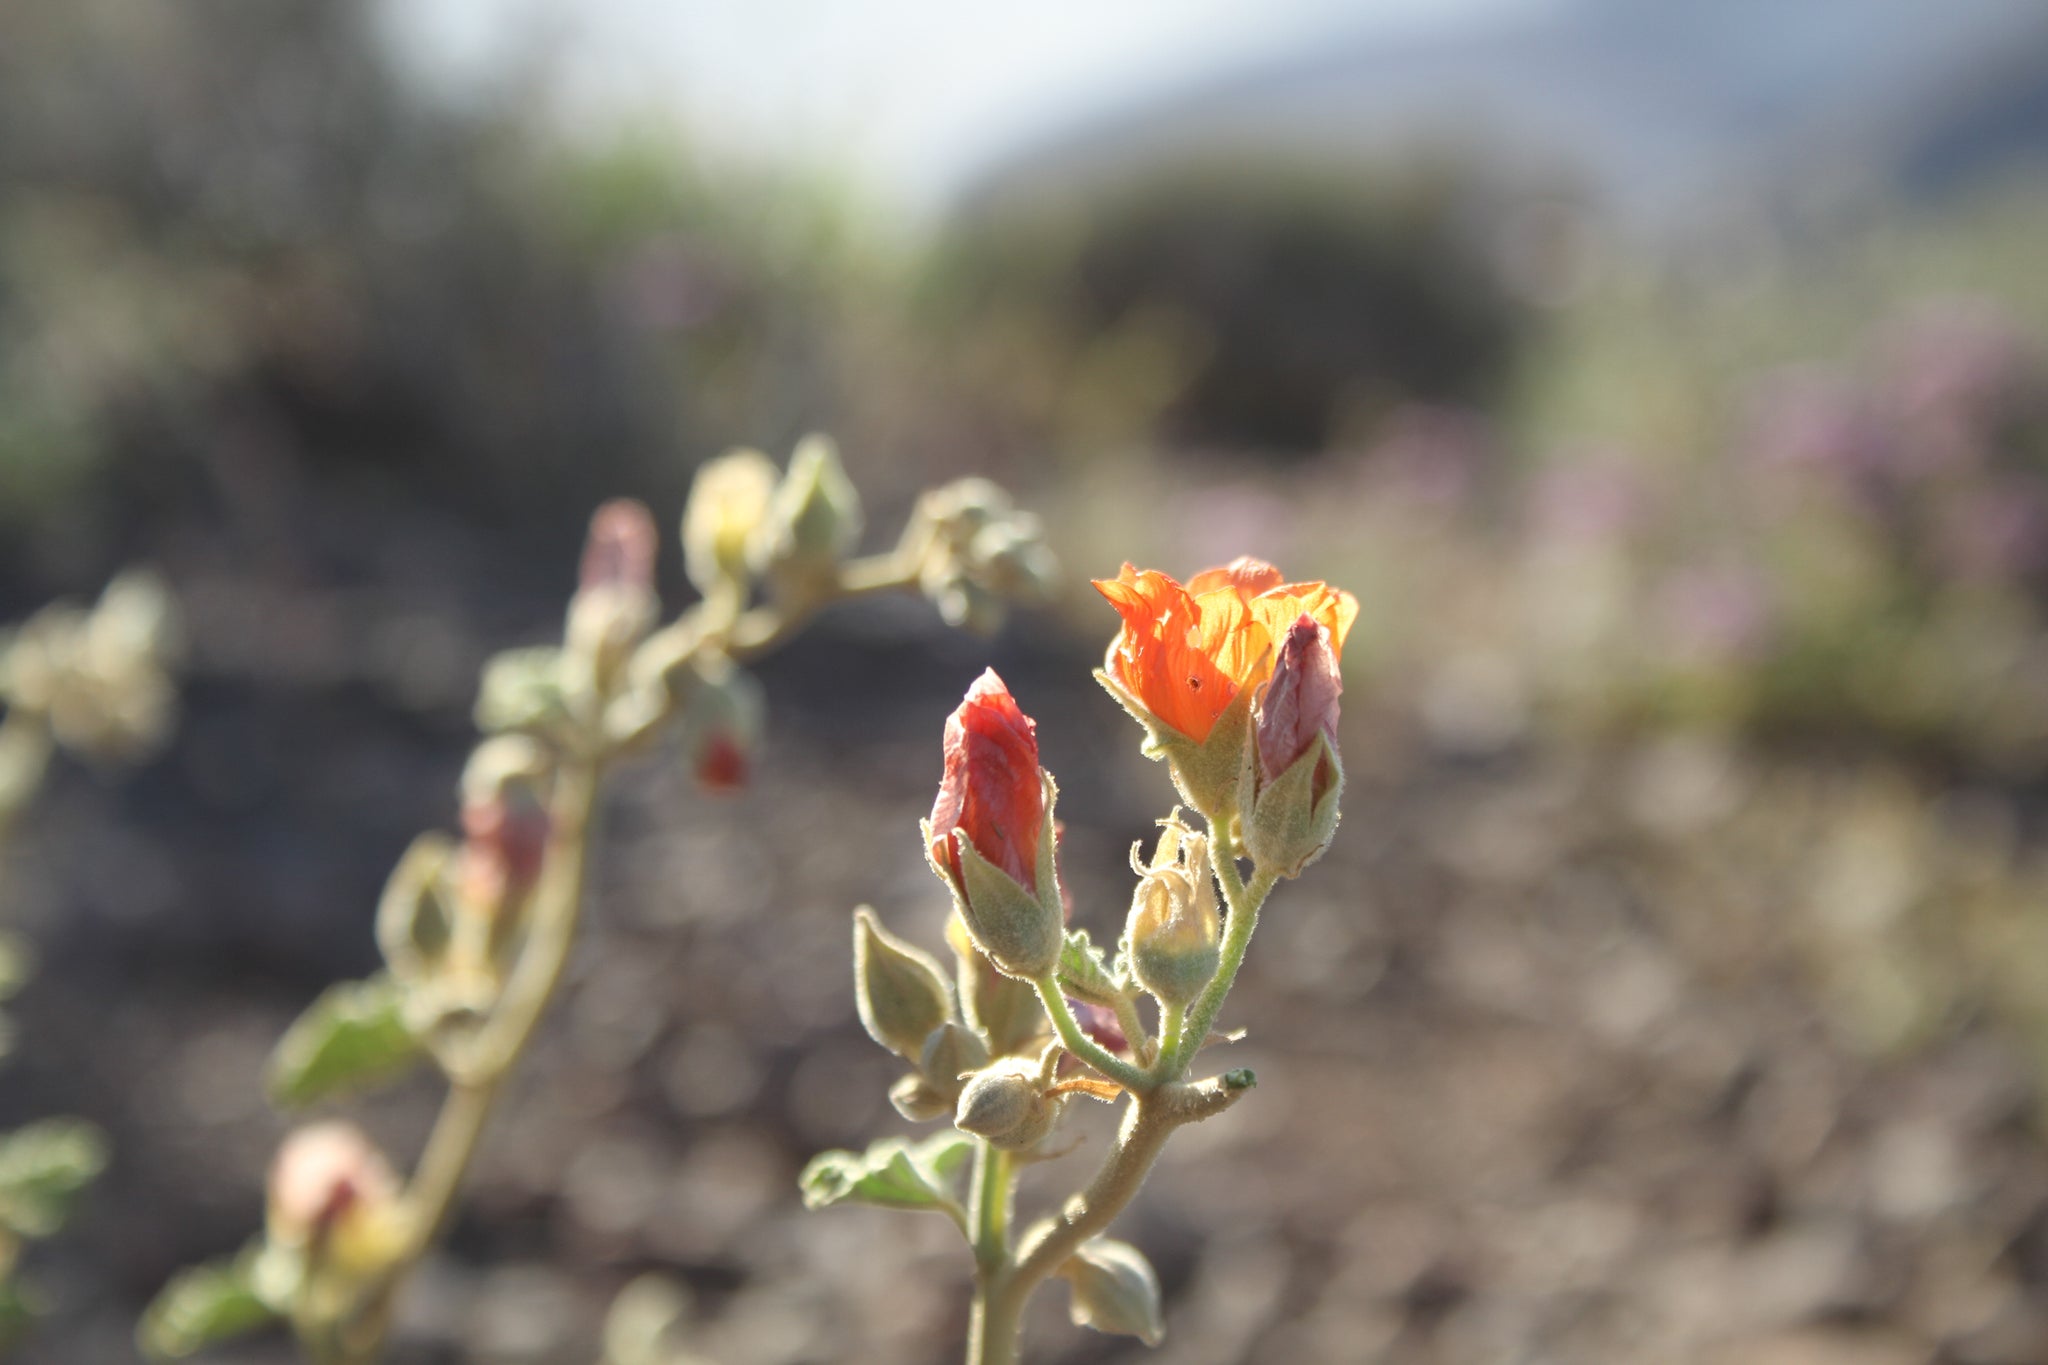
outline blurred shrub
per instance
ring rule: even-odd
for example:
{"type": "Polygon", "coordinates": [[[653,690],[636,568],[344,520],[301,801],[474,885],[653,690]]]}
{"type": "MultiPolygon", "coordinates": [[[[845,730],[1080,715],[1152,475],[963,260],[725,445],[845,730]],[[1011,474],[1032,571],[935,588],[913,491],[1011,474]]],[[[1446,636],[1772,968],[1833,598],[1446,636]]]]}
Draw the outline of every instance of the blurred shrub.
{"type": "Polygon", "coordinates": [[[558,510],[625,487],[676,501],[690,472],[679,456],[789,433],[819,415],[842,260],[835,199],[762,180],[701,176],[683,145],[627,142],[598,154],[551,143],[538,132],[532,91],[507,86],[459,108],[400,78],[358,0],[272,5],[236,0],[141,8],[118,0],[18,0],[0,11],[0,525],[21,534],[4,538],[72,578],[196,519],[214,528],[304,513],[303,484],[440,503],[503,530],[543,526],[568,541],[558,510]]]}
{"type": "Polygon", "coordinates": [[[956,327],[979,331],[994,318],[1034,327],[1051,347],[1073,355],[1118,347],[1164,408],[1154,434],[1186,444],[1303,452],[1320,449],[1360,418],[1404,399],[1477,401],[1496,395],[1522,329],[1521,311],[1490,264],[1482,234],[1487,182],[1465,166],[1448,162],[1374,171],[1304,161],[1242,158],[1172,162],[1109,185],[1043,185],[1027,174],[986,194],[952,226],[933,276],[941,313],[956,327]]]}

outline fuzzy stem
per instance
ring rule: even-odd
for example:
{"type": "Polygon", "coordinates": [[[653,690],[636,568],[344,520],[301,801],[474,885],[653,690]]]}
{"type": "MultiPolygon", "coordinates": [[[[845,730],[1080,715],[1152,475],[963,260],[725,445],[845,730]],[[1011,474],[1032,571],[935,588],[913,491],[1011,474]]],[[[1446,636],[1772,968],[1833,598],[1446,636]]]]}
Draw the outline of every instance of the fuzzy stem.
{"type": "Polygon", "coordinates": [[[553,831],[525,942],[506,990],[465,1066],[450,1076],[450,1089],[404,1197],[410,1217],[409,1240],[375,1308],[368,1313],[345,1359],[371,1363],[380,1357],[392,1305],[405,1278],[436,1241],[457,1196],[503,1082],[523,1052],[559,984],[581,914],[588,850],[602,772],[599,759],[570,758],[560,771],[551,808],[553,831]]]}
{"type": "Polygon", "coordinates": [[[1014,1268],[991,1285],[979,1286],[967,1365],[1014,1365],[1023,1310],[1031,1294],[1087,1240],[1103,1232],[1135,1197],[1173,1129],[1226,1110],[1242,1095],[1245,1083],[1234,1074],[1230,1079],[1212,1078],[1193,1084],[1175,1083],[1132,1096],[1117,1137],[1095,1177],[1083,1191],[1068,1200],[1058,1216],[1038,1223],[1022,1240],[1014,1268]]]}
{"type": "Polygon", "coordinates": [[[1035,983],[1046,1012],[1066,1050],[1103,1075],[1135,1092],[1151,1088],[1153,1081],[1146,1071],[1115,1056],[1086,1035],[1075,1018],[1053,974],[1049,973],[1035,983]]]}
{"type": "Polygon", "coordinates": [[[1225,857],[1216,860],[1215,866],[1229,912],[1216,975],[1189,1009],[1178,1046],[1173,1049],[1177,1058],[1175,1071],[1160,1070],[1162,1075],[1177,1079],[1208,1037],[1216,1017],[1233,984],[1257,924],[1260,908],[1277,880],[1277,873],[1256,870],[1248,886],[1241,878],[1233,859],[1225,857]]]}
{"type": "Polygon", "coordinates": [[[1160,1009],[1159,1038],[1159,1051],[1152,1068],[1152,1075],[1164,1079],[1175,1079],[1179,1072],[1185,1016],[1185,1005],[1162,1003],[1160,1009]]]}

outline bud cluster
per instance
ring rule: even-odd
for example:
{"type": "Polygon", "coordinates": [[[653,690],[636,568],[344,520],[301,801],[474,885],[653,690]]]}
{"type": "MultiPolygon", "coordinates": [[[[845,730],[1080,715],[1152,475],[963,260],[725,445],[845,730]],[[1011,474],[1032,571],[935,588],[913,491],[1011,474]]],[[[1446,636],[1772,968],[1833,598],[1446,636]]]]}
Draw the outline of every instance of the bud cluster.
{"type": "MultiPolygon", "coordinates": [[[[755,761],[765,710],[760,686],[744,665],[799,629],[812,612],[843,597],[919,587],[922,564],[897,553],[853,559],[862,524],[859,500],[828,438],[801,442],[784,473],[756,451],[734,451],[699,468],[680,526],[685,571],[702,599],[665,624],[656,576],[661,537],[651,512],[634,500],[608,502],[594,514],[559,643],[509,651],[486,664],[474,715],[483,735],[460,779],[459,834],[423,833],[398,861],[378,906],[376,932],[385,968],[367,979],[334,985],[289,1028],[271,1057],[270,1091],[279,1105],[306,1105],[387,1080],[425,1061],[448,1083],[443,1109],[412,1177],[402,1181],[369,1140],[345,1123],[304,1127],[286,1141],[273,1168],[266,1234],[236,1259],[191,1270],[168,1285],[141,1327],[146,1352],[178,1357],[274,1316],[288,1319],[311,1359],[362,1362],[378,1359],[398,1291],[446,1221],[498,1089],[533,1037],[573,949],[601,780],[615,761],[671,731],[701,788],[724,792],[743,785],[755,761]]],[[[936,963],[863,918],[856,938],[864,1022],[913,1067],[894,1097],[906,1114],[953,1114],[975,1077],[1040,1034],[1032,989],[997,973],[971,948],[956,991],[936,963]]],[[[27,642],[5,683],[55,707],[65,686],[59,667],[136,688],[133,605],[112,591],[108,624],[70,623],[77,645],[48,625],[27,642]]],[[[1033,786],[1034,823],[1050,858],[1050,797],[1033,786]]],[[[999,587],[1003,554],[984,548],[976,572],[999,587]]],[[[932,527],[920,519],[907,540],[928,542],[932,527]]],[[[986,846],[1009,867],[1011,854],[990,837],[986,846]]],[[[1051,888],[1050,866],[1026,879],[1051,888]]],[[[1048,573],[1040,546],[1033,572],[1048,573]]],[[[1008,507],[991,489],[982,502],[1008,507]]]]}
{"type": "MultiPolygon", "coordinates": [[[[169,733],[175,710],[175,692],[167,672],[177,633],[171,600],[161,584],[148,573],[130,573],[114,579],[89,611],[62,605],[46,607],[0,641],[0,697],[10,712],[40,716],[57,742],[88,758],[112,761],[134,758],[156,748],[169,733]]],[[[6,805],[7,777],[0,773],[0,805],[6,805]]]]}
{"type": "MultiPolygon", "coordinates": [[[[955,986],[928,955],[884,930],[870,908],[855,912],[855,977],[860,1016],[869,1034],[912,1066],[889,1093],[900,1114],[914,1122],[947,1118],[980,1155],[967,1208],[947,1189],[940,1161],[957,1146],[883,1139],[865,1153],[826,1152],[804,1174],[807,1201],[816,1206],[849,1199],[951,1212],[975,1248],[978,1281],[969,1364],[1012,1360],[1025,1297],[1049,1276],[1069,1281],[1075,1322],[1157,1343],[1163,1332],[1158,1278],[1136,1248],[1098,1236],[1136,1191],[1168,1130],[1227,1109],[1253,1082],[1241,1069],[1193,1083],[1183,1079],[1235,977],[1262,902],[1279,878],[1297,876],[1332,840],[1343,778],[1336,738],[1341,682],[1336,659],[1357,606],[1349,595],[1320,583],[1286,584],[1272,567],[1248,558],[1181,583],[1132,568],[1096,585],[1124,619],[1099,678],[1146,729],[1146,753],[1165,760],[1204,828],[1167,816],[1149,862],[1131,850],[1137,882],[1114,960],[1106,960],[1083,930],[1071,929],[1058,866],[1057,786],[1040,765],[1037,727],[992,670],[978,677],[944,727],[942,780],[921,836],[926,859],[954,904],[947,934],[961,960],[955,986]],[[1006,1226],[1015,1161],[1043,1158],[1072,1095],[1131,1103],[1102,1170],[1083,1192],[1012,1248],[1006,1226]],[[1154,1037],[1139,1005],[1153,1000],[1154,1037]]],[[[972,553],[996,519],[972,520],[976,491],[967,484],[930,496],[925,565],[971,616],[974,574],[1029,573],[1027,552],[972,553]]]]}
{"type": "Polygon", "coordinates": [[[913,563],[921,590],[937,605],[946,623],[989,635],[1000,629],[1009,601],[1037,602],[1049,599],[1057,579],[1057,563],[1045,542],[1042,524],[1035,515],[1017,509],[1006,491],[986,479],[969,478],[927,492],[920,500],[905,534],[903,554],[913,563]]]}

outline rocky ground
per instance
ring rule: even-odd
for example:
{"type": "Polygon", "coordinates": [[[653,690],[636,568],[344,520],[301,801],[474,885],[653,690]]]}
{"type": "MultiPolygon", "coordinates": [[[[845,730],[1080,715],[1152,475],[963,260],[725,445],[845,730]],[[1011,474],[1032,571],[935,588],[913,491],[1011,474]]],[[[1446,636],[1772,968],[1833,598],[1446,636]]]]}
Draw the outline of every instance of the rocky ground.
{"type": "MultiPolygon", "coordinates": [[[[1044,1293],[1028,1330],[1039,1361],[1383,1362],[1393,1365],[2026,1365],[2048,1359],[2048,1154],[2037,1129],[2038,1073],[2023,1030],[1965,1002],[1888,1037],[1845,1022],[1838,950],[1811,925],[1891,912],[1899,871],[1841,833],[1842,796],[1870,779],[1841,765],[1766,766],[1711,747],[1663,740],[1588,754],[1529,746],[1478,756],[1442,751],[1360,698],[1348,720],[1354,782],[1336,849],[1272,903],[1225,1022],[1250,1031],[1226,1059],[1258,1071],[1259,1088],[1228,1115],[1180,1134],[1119,1233],[1152,1255],[1166,1286],[1169,1340],[1155,1352],[1068,1326],[1060,1287],[1044,1293]]],[[[813,1153],[909,1128],[883,1100],[895,1066],[858,1028],[850,988],[848,909],[861,900],[936,950],[944,903],[915,842],[938,770],[939,723],[990,650],[932,633],[917,608],[881,606],[844,620],[767,670],[777,729],[758,782],[735,800],[709,801],[658,759],[627,774],[609,812],[588,935],[559,1004],[491,1133],[458,1225],[407,1301],[396,1363],[592,1360],[598,1318],[620,1285],[655,1269],[690,1289],[696,1348],[730,1365],[948,1361],[964,1333],[966,1256],[943,1219],[864,1210],[802,1211],[794,1177],[813,1153]]],[[[345,602],[264,650],[223,624],[262,614],[259,594],[199,591],[191,715],[174,752],[126,786],[72,772],[50,792],[11,868],[19,917],[48,950],[45,971],[24,1001],[4,1116],[80,1112],[110,1128],[118,1156],[82,1219],[34,1263],[58,1310],[25,1358],[67,1365],[129,1360],[132,1317],[176,1265],[233,1250],[259,1223],[261,1169],[281,1129],[259,1092],[269,1042],[324,981],[371,966],[370,909],[386,868],[415,827],[448,822],[464,731],[460,683],[485,645],[425,608],[377,669],[321,663],[381,656],[354,635],[386,615],[345,602]]],[[[1128,892],[1123,852],[1170,800],[1164,772],[1139,757],[1134,727],[1084,677],[1093,648],[1040,622],[1012,633],[992,655],[1041,724],[1047,763],[1060,776],[1079,921],[1110,938],[1128,892]]],[[[413,1152],[437,1097],[422,1078],[378,1097],[363,1112],[394,1153],[413,1152]]],[[[1027,1210],[1081,1182],[1111,1118],[1093,1106],[1073,1120],[1080,1147],[1026,1179],[1027,1210]]],[[[280,1339],[218,1354],[249,1365],[292,1359],[280,1339]]],[[[2029,861],[2023,838],[2002,854],[2011,877],[2029,861]]]]}

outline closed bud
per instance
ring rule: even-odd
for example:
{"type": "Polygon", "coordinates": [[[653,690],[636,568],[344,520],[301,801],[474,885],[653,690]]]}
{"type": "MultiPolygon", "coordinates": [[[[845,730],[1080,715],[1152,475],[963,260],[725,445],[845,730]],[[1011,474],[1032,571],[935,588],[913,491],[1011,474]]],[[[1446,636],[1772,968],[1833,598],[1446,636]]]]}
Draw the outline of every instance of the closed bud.
{"type": "Polygon", "coordinates": [[[1034,722],[1024,715],[992,669],[979,677],[945,727],[943,780],[924,830],[929,862],[949,888],[975,942],[1000,970],[1024,980],[1038,980],[1055,967],[1064,938],[1064,916],[1054,864],[1053,783],[1039,766],[1034,722]]]}
{"type": "Polygon", "coordinates": [[[538,880],[552,829],[548,798],[554,764],[546,749],[526,736],[507,734],[489,738],[474,751],[462,778],[462,843],[456,875],[457,903],[471,915],[502,923],[516,919],[538,880]]]}
{"type": "Polygon", "coordinates": [[[653,577],[659,539],[652,516],[641,502],[620,498],[603,505],[593,514],[581,564],[578,590],[570,602],[565,650],[583,675],[576,682],[593,687],[600,696],[609,696],[634,648],[653,625],[660,608],[653,577]]]}
{"type": "Polygon", "coordinates": [[[749,557],[756,568],[771,576],[779,590],[800,599],[815,597],[835,582],[839,566],[858,542],[863,522],[858,494],[844,470],[835,444],[825,435],[807,436],[793,452],[788,472],[774,492],[766,515],[758,528],[749,557]]]}
{"type": "Polygon", "coordinates": [[[723,583],[744,582],[748,575],[747,548],[766,519],[779,474],[770,458],[754,450],[740,448],[700,465],[692,483],[682,526],[686,573],[699,590],[709,595],[723,583]]]}
{"type": "Polygon", "coordinates": [[[957,1082],[952,1091],[942,1090],[932,1084],[921,1074],[914,1072],[905,1075],[892,1085],[888,1093],[890,1102],[900,1115],[912,1122],[926,1122],[952,1114],[957,1100],[957,1082]]]}
{"type": "Polygon", "coordinates": [[[1146,1346],[1156,1346],[1165,1338],[1160,1286],[1149,1260],[1133,1246],[1112,1239],[1096,1238],[1084,1243],[1056,1272],[1069,1281],[1072,1291],[1071,1316],[1075,1324],[1105,1333],[1137,1336],[1146,1346]]]}
{"type": "Polygon", "coordinates": [[[877,1042],[913,1063],[921,1059],[927,1037],[952,1016],[951,999],[937,963],[918,949],[888,933],[868,906],[855,911],[855,966],[858,1010],[864,1027],[877,1042]]]}
{"type": "Polygon", "coordinates": [[[986,1039],[992,1055],[1002,1056],[1034,1051],[1050,1027],[1034,986],[999,971],[975,943],[958,911],[947,920],[946,936],[958,959],[959,996],[966,1023],[986,1039]]]}
{"type": "Polygon", "coordinates": [[[398,1181],[382,1154],[359,1129],[341,1121],[303,1127],[287,1137],[273,1162],[269,1180],[267,1234],[272,1245],[301,1255],[308,1274],[328,1273],[347,1279],[369,1278],[391,1266],[404,1243],[398,1181]]]}
{"type": "Polygon", "coordinates": [[[1166,1005],[1183,1008],[1194,1000],[1214,976],[1219,962],[1220,917],[1206,837],[1180,826],[1177,816],[1167,822],[1150,867],[1138,865],[1136,848],[1131,856],[1140,879],[1127,924],[1126,941],[1131,967],[1140,985],[1166,1005]]]}
{"type": "Polygon", "coordinates": [[[697,658],[682,694],[681,738],[688,768],[702,789],[715,792],[734,792],[745,785],[764,730],[765,696],[757,679],[722,655],[697,658]]]}
{"type": "Polygon", "coordinates": [[[1002,1150],[1019,1151],[1034,1147],[1050,1133],[1061,1111],[1061,1099],[1046,1094],[1039,1063],[1026,1058],[1005,1058],[972,1076],[963,1087],[955,1112],[954,1125],[962,1131],[983,1138],[1002,1150]]]}
{"type": "Polygon", "coordinates": [[[1328,629],[1305,614],[1287,632],[1272,677],[1261,693],[1253,715],[1253,753],[1242,774],[1239,797],[1245,851],[1263,869],[1294,877],[1327,848],[1337,826],[1344,774],[1335,739],[1342,679],[1328,629]]]}
{"type": "Polygon", "coordinates": [[[930,1087],[947,1098],[949,1109],[960,1093],[965,1077],[986,1067],[991,1060],[988,1046],[979,1035],[955,1021],[947,1020],[928,1036],[919,1058],[919,1070],[930,1087]]]}

